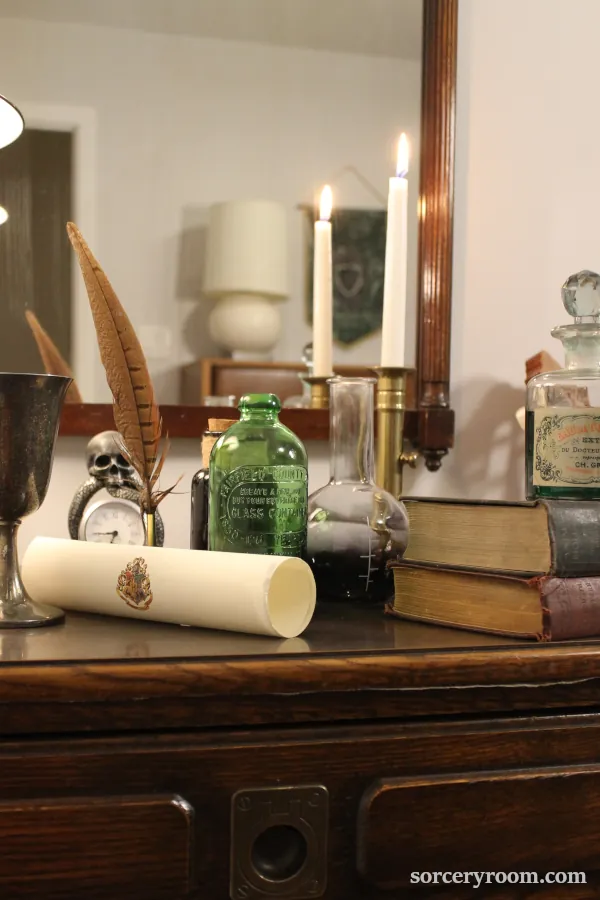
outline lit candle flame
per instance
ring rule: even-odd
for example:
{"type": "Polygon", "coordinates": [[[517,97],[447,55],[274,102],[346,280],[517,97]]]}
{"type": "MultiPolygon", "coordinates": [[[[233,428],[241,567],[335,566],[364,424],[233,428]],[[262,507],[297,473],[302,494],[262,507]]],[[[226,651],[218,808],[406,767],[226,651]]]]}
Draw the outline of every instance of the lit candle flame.
{"type": "Polygon", "coordinates": [[[0,225],[4,224],[8,219],[9,215],[7,211],[4,207],[0,206],[0,225]]]}
{"type": "Polygon", "coordinates": [[[399,139],[398,146],[396,172],[396,176],[403,178],[407,176],[409,165],[409,149],[408,140],[406,134],[402,133],[399,139]]]}
{"type": "Polygon", "coordinates": [[[331,217],[333,200],[331,187],[329,185],[325,185],[322,191],[320,201],[320,211],[319,216],[320,220],[329,221],[331,217]]]}

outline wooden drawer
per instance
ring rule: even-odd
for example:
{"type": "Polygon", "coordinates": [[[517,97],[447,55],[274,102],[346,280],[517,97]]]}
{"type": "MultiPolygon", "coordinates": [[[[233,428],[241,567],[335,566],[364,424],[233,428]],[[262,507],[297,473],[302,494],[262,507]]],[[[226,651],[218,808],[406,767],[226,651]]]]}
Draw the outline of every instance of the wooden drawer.
{"type": "Polygon", "coordinates": [[[181,798],[174,796],[150,797],[54,798],[0,804],[0,898],[83,898],[118,896],[173,898],[184,897],[190,890],[192,810],[181,798]]]}
{"type": "MultiPolygon", "coordinates": [[[[304,819],[304,809],[285,792],[316,789],[320,798],[308,791],[305,803],[317,811],[305,846],[326,847],[324,872],[319,871],[314,896],[332,900],[398,900],[406,896],[452,900],[481,897],[515,900],[531,895],[518,886],[477,892],[470,886],[405,889],[409,871],[538,870],[587,872],[588,886],[562,885],[535,891],[543,900],[586,900],[600,896],[591,886],[600,864],[600,716],[589,715],[489,721],[306,727],[75,739],[0,742],[0,900],[10,897],[67,900],[107,897],[111,900],[227,900],[232,890],[232,872],[257,860],[253,841],[272,826],[289,826],[289,811],[304,819]],[[244,826],[245,810],[258,807],[261,819],[244,826]]],[[[261,895],[255,891],[233,894],[241,900],[292,898],[284,879],[261,895]]],[[[262,872],[270,871],[282,828],[261,850],[262,872]]],[[[284,845],[281,854],[301,852],[298,842],[284,845]]]]}
{"type": "MultiPolygon", "coordinates": [[[[361,802],[358,823],[358,869],[367,882],[383,891],[411,887],[411,873],[498,872],[535,872],[542,878],[547,871],[585,873],[591,881],[597,868],[600,845],[600,767],[565,767],[549,769],[538,768],[525,771],[463,772],[445,776],[382,780],[367,790],[361,802]]],[[[562,885],[566,897],[572,885],[562,885]]]]}

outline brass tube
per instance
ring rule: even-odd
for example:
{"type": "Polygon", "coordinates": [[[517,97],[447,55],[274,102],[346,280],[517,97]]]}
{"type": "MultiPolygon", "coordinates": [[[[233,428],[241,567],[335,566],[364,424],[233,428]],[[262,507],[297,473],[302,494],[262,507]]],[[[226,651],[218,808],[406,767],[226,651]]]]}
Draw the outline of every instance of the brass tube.
{"type": "Polygon", "coordinates": [[[327,376],[311,376],[304,379],[310,384],[311,390],[311,409],[329,409],[329,386],[328,381],[333,375],[327,376]]]}
{"type": "Polygon", "coordinates": [[[408,370],[404,368],[382,368],[375,369],[378,379],[376,397],[377,434],[376,439],[376,484],[398,498],[402,495],[402,472],[403,464],[401,460],[403,449],[404,415],[406,404],[406,377],[408,370]]]}

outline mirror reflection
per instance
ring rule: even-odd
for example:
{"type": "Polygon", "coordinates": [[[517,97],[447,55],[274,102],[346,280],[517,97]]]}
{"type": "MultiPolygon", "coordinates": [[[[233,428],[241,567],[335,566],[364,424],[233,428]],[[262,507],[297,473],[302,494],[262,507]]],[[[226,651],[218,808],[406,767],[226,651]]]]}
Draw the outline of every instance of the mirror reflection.
{"type": "Polygon", "coordinates": [[[140,338],[161,403],[200,403],[216,395],[235,396],[235,385],[217,373],[233,368],[241,378],[280,377],[281,393],[302,395],[300,378],[309,363],[313,291],[313,225],[323,184],[332,186],[334,365],[361,368],[380,362],[387,195],[401,131],[409,141],[406,363],[414,363],[422,0],[120,0],[116,3],[103,0],[0,0],[1,92],[19,107],[27,124],[21,138],[0,151],[0,349],[3,371],[40,371],[44,369],[24,311],[31,310],[73,369],[84,402],[109,402],[110,396],[99,358],[87,297],[64,227],[68,220],[76,222],[110,279],[140,338]]]}

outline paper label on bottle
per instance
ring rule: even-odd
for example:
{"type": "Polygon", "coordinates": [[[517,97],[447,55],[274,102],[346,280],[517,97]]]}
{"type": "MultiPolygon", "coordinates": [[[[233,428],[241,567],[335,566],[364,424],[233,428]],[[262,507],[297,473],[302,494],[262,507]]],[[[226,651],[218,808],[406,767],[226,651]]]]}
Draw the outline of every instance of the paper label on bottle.
{"type": "Polygon", "coordinates": [[[247,465],[236,468],[223,479],[220,491],[220,524],[224,537],[233,545],[245,547],[256,552],[276,553],[282,555],[296,555],[302,551],[306,540],[307,516],[307,495],[308,475],[305,467],[280,465],[268,466],[247,465]]]}
{"type": "Polygon", "coordinates": [[[534,410],[533,469],[533,484],[538,486],[553,487],[583,486],[600,484],[600,408],[589,408],[545,407],[534,410]]]}

